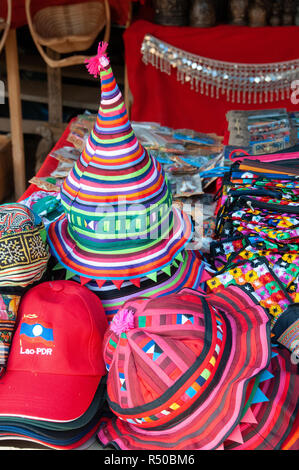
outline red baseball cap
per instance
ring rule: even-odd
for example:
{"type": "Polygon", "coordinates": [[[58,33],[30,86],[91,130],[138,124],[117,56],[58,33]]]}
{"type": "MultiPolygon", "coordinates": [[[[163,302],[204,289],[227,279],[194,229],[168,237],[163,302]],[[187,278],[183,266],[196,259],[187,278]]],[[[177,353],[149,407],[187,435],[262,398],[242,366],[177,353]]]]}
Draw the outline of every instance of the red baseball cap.
{"type": "Polygon", "coordinates": [[[18,416],[26,418],[58,422],[63,422],[75,420],[84,414],[92,402],[96,391],[106,371],[102,353],[102,339],[108,324],[104,310],[98,297],[88,289],[73,281],[63,281],[43,282],[30,289],[22,298],[18,313],[18,324],[13,338],[6,371],[0,382],[0,416],[18,416]]]}

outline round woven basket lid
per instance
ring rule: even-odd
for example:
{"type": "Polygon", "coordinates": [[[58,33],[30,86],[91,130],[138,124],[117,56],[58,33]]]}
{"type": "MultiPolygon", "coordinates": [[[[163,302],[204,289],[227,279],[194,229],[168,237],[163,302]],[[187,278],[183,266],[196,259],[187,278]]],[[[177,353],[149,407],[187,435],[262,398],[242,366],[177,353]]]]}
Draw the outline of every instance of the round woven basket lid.
{"type": "Polygon", "coordinates": [[[35,38],[41,45],[52,49],[59,53],[67,53],[89,49],[93,43],[96,37],[104,27],[107,21],[105,2],[88,2],[84,3],[52,6],[41,9],[34,15],[33,22],[35,38]]]}

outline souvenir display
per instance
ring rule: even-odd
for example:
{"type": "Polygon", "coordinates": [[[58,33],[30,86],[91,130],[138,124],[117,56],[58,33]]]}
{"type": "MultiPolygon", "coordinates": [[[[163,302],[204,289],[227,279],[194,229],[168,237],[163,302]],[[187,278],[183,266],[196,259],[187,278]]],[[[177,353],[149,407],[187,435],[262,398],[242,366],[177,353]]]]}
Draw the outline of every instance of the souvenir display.
{"type": "Polygon", "coordinates": [[[296,10],[295,19],[295,25],[298,26],[299,24],[299,3],[297,2],[296,10]]]}
{"type": "Polygon", "coordinates": [[[157,24],[177,26],[184,26],[188,24],[189,0],[173,0],[170,2],[167,0],[153,0],[153,5],[155,13],[154,20],[157,24]]]}
{"type": "Polygon", "coordinates": [[[250,5],[248,12],[249,24],[249,26],[254,27],[261,27],[266,26],[267,22],[267,11],[265,3],[263,0],[254,0],[250,5]]]}
{"type": "Polygon", "coordinates": [[[273,0],[272,3],[272,7],[269,22],[271,26],[279,26],[281,23],[281,8],[282,10],[281,0],[273,0]]]}
{"type": "Polygon", "coordinates": [[[282,25],[287,26],[293,25],[294,21],[295,7],[295,2],[292,0],[284,0],[283,3],[282,25]]]}
{"type": "MultiPolygon", "coordinates": [[[[73,450],[96,448],[124,451],[267,450],[299,450],[298,424],[299,382],[299,115],[284,108],[228,111],[225,137],[184,128],[173,129],[156,122],[130,122],[124,100],[111,68],[106,42],[100,42],[96,55],[86,60],[87,70],[102,83],[98,113],[85,112],[73,118],[19,202],[0,205],[0,441],[26,441],[44,449],[73,450]]],[[[143,60],[169,73],[171,67],[177,67],[178,78],[203,93],[245,103],[272,101],[287,93],[287,80],[296,76],[299,61],[288,62],[292,73],[286,74],[285,64],[247,64],[243,67],[188,54],[146,34],[142,50],[143,60]]],[[[231,22],[236,25],[264,26],[267,17],[272,25],[284,11],[283,25],[287,23],[292,2],[274,2],[272,10],[268,1],[230,2],[231,22]]],[[[192,26],[205,27],[215,23],[215,2],[193,1],[192,26]]],[[[175,13],[183,19],[188,2],[154,2],[159,23],[175,13]]]]}
{"type": "Polygon", "coordinates": [[[230,0],[229,5],[231,19],[231,23],[235,25],[246,25],[247,23],[247,17],[249,0],[230,0]]]}
{"type": "Polygon", "coordinates": [[[230,285],[237,285],[259,301],[268,313],[271,319],[272,339],[287,347],[291,353],[297,353],[299,346],[299,321],[298,310],[292,306],[299,301],[299,257],[298,253],[299,243],[299,213],[298,161],[297,154],[292,155],[295,159],[289,161],[288,154],[268,155],[268,162],[244,157],[232,165],[230,173],[224,181],[216,224],[216,233],[218,240],[211,244],[211,252],[216,274],[206,282],[210,290],[217,292],[230,285]]]}

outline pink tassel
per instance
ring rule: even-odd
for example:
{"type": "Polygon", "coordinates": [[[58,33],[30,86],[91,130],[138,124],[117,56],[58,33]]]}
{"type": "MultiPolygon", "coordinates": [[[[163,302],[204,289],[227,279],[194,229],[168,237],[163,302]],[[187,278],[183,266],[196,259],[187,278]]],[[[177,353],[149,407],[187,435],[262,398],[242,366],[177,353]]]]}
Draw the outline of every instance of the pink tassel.
{"type": "Polygon", "coordinates": [[[130,309],[121,309],[114,317],[112,323],[111,322],[110,328],[116,335],[120,336],[121,334],[122,333],[134,328],[134,310],[130,309]]]}
{"type": "Polygon", "coordinates": [[[99,67],[101,67],[101,60],[100,62],[101,57],[105,57],[108,61],[106,51],[108,46],[108,42],[100,42],[98,47],[97,54],[96,56],[90,58],[85,60],[86,65],[88,72],[96,78],[98,76],[99,72],[99,67]]]}

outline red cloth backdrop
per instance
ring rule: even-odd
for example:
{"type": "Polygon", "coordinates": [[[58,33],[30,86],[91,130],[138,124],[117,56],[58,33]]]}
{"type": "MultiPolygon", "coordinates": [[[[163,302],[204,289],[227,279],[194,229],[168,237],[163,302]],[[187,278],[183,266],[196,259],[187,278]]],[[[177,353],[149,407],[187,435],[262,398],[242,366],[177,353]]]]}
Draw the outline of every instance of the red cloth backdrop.
{"type": "MultiPolygon", "coordinates": [[[[111,21],[116,24],[125,25],[128,19],[129,7],[131,3],[131,0],[113,0],[109,0],[111,11],[111,21]]],[[[23,26],[27,24],[25,9],[25,0],[12,0],[12,22],[11,24],[12,28],[17,28],[23,26]]],[[[60,5],[71,3],[83,3],[91,0],[31,0],[31,11],[33,16],[38,10],[49,6],[60,5]]],[[[7,7],[6,0],[1,0],[0,5],[0,17],[6,17],[7,7]]],[[[145,1],[141,0],[141,4],[145,1]]],[[[132,0],[133,1],[140,1],[140,0],[132,0]]]]}
{"type": "Polygon", "coordinates": [[[150,65],[146,65],[142,62],[141,45],[145,34],[150,34],[172,45],[191,53],[218,60],[245,63],[264,63],[277,62],[297,59],[299,55],[298,45],[299,41],[299,27],[295,26],[287,27],[272,27],[256,28],[222,25],[211,28],[178,27],[157,25],[148,21],[139,20],[134,22],[124,33],[125,51],[129,86],[134,99],[131,111],[131,120],[142,121],[154,121],[173,128],[188,128],[204,132],[215,132],[219,135],[224,135],[226,127],[225,115],[228,110],[235,109],[259,109],[284,107],[290,110],[299,110],[299,105],[295,106],[289,100],[253,105],[244,105],[236,103],[227,102],[224,97],[217,98],[209,98],[191,89],[188,83],[182,84],[176,81],[176,70],[172,70],[171,77],[150,65]]]}

